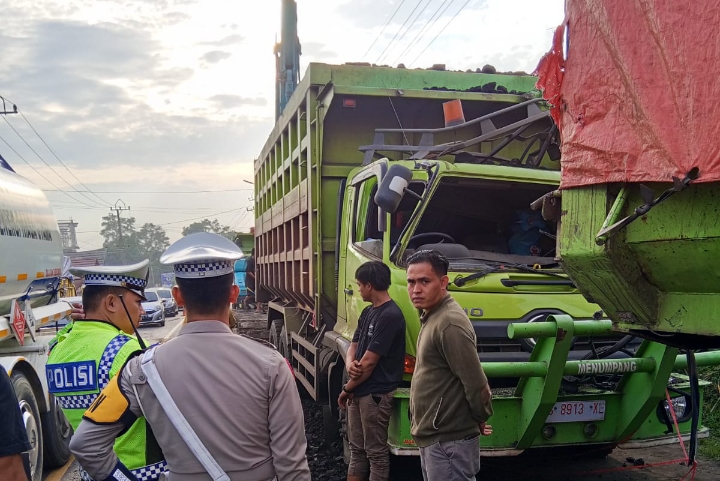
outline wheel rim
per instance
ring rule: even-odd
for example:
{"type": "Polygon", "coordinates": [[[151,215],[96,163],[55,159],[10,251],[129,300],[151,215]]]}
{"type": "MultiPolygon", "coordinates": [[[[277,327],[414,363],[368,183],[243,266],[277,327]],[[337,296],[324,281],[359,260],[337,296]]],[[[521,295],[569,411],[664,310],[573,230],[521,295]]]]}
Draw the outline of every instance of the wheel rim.
{"type": "Polygon", "coordinates": [[[31,474],[31,478],[34,478],[38,462],[40,451],[40,437],[37,423],[33,414],[31,405],[26,400],[20,400],[19,405],[22,415],[24,425],[26,430],[27,436],[32,448],[29,452],[29,458],[31,474]]]}

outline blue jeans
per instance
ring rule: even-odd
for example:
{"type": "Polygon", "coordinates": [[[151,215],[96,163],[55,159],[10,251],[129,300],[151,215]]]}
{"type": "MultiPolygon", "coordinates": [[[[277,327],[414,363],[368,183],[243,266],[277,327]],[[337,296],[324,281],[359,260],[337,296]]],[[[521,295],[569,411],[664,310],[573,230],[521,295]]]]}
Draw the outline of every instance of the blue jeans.
{"type": "Polygon", "coordinates": [[[454,441],[438,442],[426,447],[420,447],[421,468],[424,481],[475,481],[475,475],[480,471],[480,453],[478,435],[471,438],[454,441]]]}

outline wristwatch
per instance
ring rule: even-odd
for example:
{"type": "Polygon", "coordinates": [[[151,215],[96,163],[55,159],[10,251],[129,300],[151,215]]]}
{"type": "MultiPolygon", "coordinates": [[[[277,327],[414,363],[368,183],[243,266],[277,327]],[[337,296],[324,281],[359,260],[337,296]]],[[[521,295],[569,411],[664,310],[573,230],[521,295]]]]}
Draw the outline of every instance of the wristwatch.
{"type": "Polygon", "coordinates": [[[343,385],[342,390],[347,393],[350,394],[354,391],[351,390],[348,390],[346,386],[348,385],[346,384],[347,385],[343,385]]]}

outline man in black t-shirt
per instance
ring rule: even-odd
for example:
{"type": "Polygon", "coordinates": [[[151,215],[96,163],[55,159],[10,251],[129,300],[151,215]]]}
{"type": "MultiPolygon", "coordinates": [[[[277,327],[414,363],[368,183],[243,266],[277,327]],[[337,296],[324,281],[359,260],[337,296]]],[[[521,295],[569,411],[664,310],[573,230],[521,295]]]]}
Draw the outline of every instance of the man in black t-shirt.
{"type": "Polygon", "coordinates": [[[346,359],[346,367],[350,380],[345,384],[338,400],[339,407],[348,410],[348,437],[350,448],[350,462],[348,468],[348,481],[366,480],[368,473],[370,481],[386,481],[389,477],[389,452],[387,444],[387,430],[392,411],[394,391],[402,381],[405,353],[405,320],[400,309],[387,293],[390,283],[390,269],[380,261],[366,262],[358,268],[355,275],[359,292],[363,300],[371,303],[361,314],[346,359]]]}
{"type": "Polygon", "coordinates": [[[12,481],[27,481],[28,477],[26,468],[21,453],[29,451],[33,448],[29,443],[18,402],[10,379],[5,369],[0,365],[0,434],[0,472],[3,480],[12,481]]]}

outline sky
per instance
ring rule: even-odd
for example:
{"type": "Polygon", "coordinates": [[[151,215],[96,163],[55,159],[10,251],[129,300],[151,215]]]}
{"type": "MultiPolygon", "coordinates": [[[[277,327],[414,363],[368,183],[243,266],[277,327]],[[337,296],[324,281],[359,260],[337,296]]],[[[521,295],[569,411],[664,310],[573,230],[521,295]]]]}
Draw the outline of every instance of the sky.
{"type": "MultiPolygon", "coordinates": [[[[0,31],[0,96],[6,99],[5,110],[16,104],[21,114],[0,115],[0,154],[21,174],[45,190],[59,220],[75,220],[81,250],[101,248],[100,221],[114,205],[131,208],[120,215],[135,217],[137,228],[148,221],[163,226],[172,242],[181,236],[182,227],[206,217],[246,233],[253,224],[252,193],[253,163],[273,127],[275,63],[273,48],[280,31],[280,0],[1,0],[3,19],[0,31]]],[[[439,62],[454,70],[494,65],[498,71],[533,71],[543,53],[549,49],[553,30],[563,19],[563,0],[517,0],[297,0],[302,73],[310,62],[341,63],[362,61],[423,69],[439,62]]]]}

